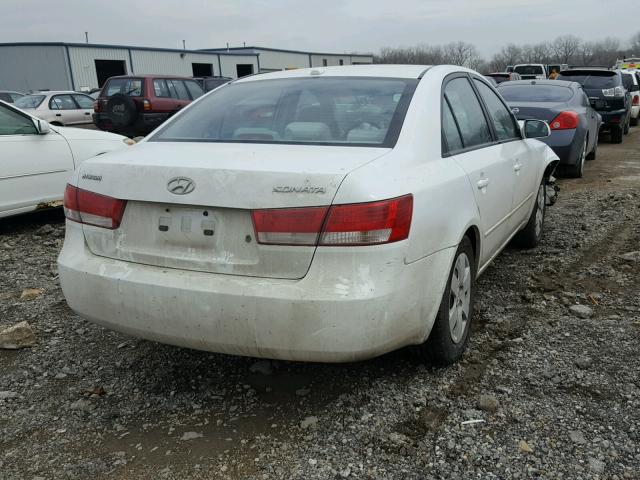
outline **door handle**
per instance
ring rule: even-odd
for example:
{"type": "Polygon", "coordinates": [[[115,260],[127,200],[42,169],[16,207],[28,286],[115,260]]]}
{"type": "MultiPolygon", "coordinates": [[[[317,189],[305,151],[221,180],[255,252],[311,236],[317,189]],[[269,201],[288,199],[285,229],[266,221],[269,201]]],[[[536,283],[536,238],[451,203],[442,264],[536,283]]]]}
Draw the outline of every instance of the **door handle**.
{"type": "Polygon", "coordinates": [[[55,114],[56,117],[61,117],[62,115],[58,113],[59,114],[55,114]]]}
{"type": "Polygon", "coordinates": [[[480,180],[477,183],[477,185],[478,189],[482,189],[486,187],[490,182],[491,181],[487,178],[480,180]]]}
{"type": "Polygon", "coordinates": [[[85,116],[86,114],[87,116],[92,114],[89,112],[85,112],[85,116]]]}

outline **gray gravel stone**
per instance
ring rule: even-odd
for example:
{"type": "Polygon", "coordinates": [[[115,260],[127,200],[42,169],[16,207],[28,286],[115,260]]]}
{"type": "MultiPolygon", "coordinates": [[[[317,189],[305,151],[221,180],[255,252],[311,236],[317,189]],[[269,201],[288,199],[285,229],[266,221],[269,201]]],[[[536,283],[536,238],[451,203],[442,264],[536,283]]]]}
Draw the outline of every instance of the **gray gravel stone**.
{"type": "Polygon", "coordinates": [[[593,309],[585,305],[572,305],[569,309],[573,314],[579,318],[584,319],[590,318],[593,314],[593,309]]]}

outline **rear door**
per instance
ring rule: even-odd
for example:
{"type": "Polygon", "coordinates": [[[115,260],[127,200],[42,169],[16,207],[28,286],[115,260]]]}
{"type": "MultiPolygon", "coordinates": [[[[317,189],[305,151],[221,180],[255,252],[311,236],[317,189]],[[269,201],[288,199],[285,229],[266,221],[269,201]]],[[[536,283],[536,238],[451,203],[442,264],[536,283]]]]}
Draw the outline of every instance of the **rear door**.
{"type": "Polygon", "coordinates": [[[93,107],[94,100],[90,97],[86,95],[80,94],[74,94],[72,96],[78,107],[78,113],[79,123],[92,123],[92,119],[93,107]]]}
{"type": "Polygon", "coordinates": [[[52,131],[44,135],[38,134],[35,125],[30,117],[5,105],[0,105],[0,176],[0,216],[8,214],[11,210],[15,210],[62,199],[66,182],[74,166],[72,154],[66,140],[60,135],[52,131]]]}
{"type": "Polygon", "coordinates": [[[192,101],[191,97],[183,80],[179,79],[166,79],[167,86],[172,99],[174,100],[174,110],[177,111],[187,105],[192,101]]]}
{"type": "Polygon", "coordinates": [[[445,80],[443,103],[443,135],[446,148],[444,155],[452,157],[464,170],[468,178],[475,197],[482,224],[482,240],[481,265],[491,258],[505,243],[510,233],[509,217],[511,212],[514,183],[514,167],[512,158],[509,154],[510,147],[505,147],[494,140],[493,129],[490,124],[469,77],[465,74],[455,74],[445,80]]]}
{"type": "Polygon", "coordinates": [[[500,150],[499,154],[511,164],[514,185],[511,218],[509,222],[512,231],[518,228],[528,217],[537,188],[538,164],[533,157],[534,153],[528,149],[526,142],[522,141],[522,136],[520,128],[516,120],[505,103],[494,91],[478,78],[474,78],[475,85],[484,103],[499,144],[496,148],[500,150]]]}

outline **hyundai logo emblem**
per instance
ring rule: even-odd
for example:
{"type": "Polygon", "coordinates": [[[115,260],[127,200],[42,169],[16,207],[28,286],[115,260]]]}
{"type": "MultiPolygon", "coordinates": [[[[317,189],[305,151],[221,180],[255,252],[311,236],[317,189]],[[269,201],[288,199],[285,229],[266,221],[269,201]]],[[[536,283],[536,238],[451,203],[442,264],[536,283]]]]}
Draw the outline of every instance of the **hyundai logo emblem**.
{"type": "Polygon", "coordinates": [[[188,194],[194,191],[195,187],[195,183],[192,179],[185,177],[177,177],[170,179],[167,185],[167,189],[172,193],[178,195],[183,195],[188,194]]]}

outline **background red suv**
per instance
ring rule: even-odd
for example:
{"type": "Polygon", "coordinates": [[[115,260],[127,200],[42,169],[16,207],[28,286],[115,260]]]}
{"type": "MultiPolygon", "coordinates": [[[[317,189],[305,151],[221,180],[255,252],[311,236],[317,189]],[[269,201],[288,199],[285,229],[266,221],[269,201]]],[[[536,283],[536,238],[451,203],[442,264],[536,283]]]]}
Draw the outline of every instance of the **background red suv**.
{"type": "Polygon", "coordinates": [[[172,115],[195,99],[204,94],[203,90],[195,80],[185,77],[141,75],[137,76],[122,76],[112,77],[107,80],[94,106],[93,122],[100,129],[133,137],[148,134],[172,115]]]}

